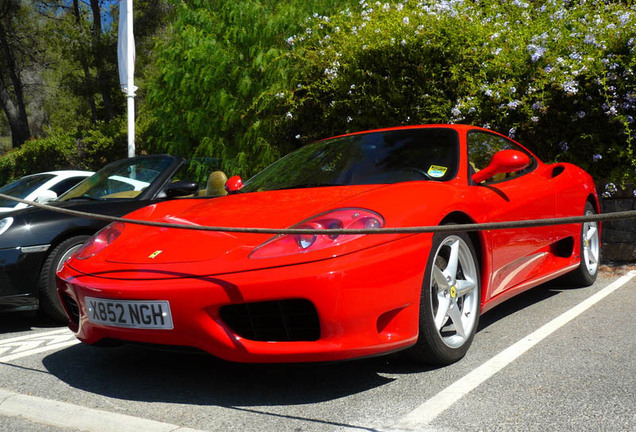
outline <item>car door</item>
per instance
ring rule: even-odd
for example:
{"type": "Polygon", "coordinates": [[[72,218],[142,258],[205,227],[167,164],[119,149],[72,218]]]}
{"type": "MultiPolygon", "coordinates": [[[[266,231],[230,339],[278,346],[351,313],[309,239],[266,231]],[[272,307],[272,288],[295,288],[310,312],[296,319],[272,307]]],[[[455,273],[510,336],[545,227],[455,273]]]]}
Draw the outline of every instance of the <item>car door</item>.
{"type": "MultiPolygon", "coordinates": [[[[470,131],[467,135],[468,154],[470,170],[477,171],[486,167],[496,152],[509,149],[520,151],[528,155],[531,161],[529,166],[517,173],[499,174],[479,184],[472,184],[469,189],[476,197],[482,208],[482,222],[497,222],[523,220],[532,220],[553,217],[556,209],[555,194],[549,183],[549,179],[542,174],[541,163],[525,149],[511,140],[499,135],[483,131],[470,131]]],[[[488,250],[492,271],[486,301],[530,278],[535,274],[547,258],[549,245],[555,240],[554,227],[538,227],[510,229],[491,230],[484,233],[490,246],[488,250]]]]}

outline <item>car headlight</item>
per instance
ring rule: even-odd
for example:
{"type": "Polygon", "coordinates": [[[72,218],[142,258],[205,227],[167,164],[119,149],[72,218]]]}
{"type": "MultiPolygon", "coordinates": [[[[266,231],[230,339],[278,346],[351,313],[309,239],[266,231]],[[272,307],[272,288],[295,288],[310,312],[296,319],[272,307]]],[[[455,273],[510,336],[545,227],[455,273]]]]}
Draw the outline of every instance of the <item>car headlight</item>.
{"type": "Polygon", "coordinates": [[[313,229],[317,233],[307,234],[290,234],[278,235],[259,246],[248,256],[253,259],[278,257],[319,250],[343,244],[364,236],[363,234],[320,233],[325,229],[372,229],[384,227],[384,220],[382,216],[370,210],[355,208],[345,208],[328,211],[313,217],[292,227],[299,229],[313,229]]]}
{"type": "Polygon", "coordinates": [[[1,235],[10,228],[14,220],[13,217],[7,217],[0,220],[0,235],[1,235]]]}
{"type": "Polygon", "coordinates": [[[87,259],[93,256],[113,242],[123,231],[125,224],[121,222],[114,222],[105,227],[84,243],[82,247],[75,252],[74,257],[81,260],[87,259]]]}

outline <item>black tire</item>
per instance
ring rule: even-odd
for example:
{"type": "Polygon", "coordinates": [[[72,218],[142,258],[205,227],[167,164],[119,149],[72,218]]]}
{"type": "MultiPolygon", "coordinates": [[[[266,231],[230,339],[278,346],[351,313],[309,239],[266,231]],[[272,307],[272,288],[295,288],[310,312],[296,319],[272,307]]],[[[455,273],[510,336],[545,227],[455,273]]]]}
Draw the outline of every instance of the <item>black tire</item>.
{"type": "Polygon", "coordinates": [[[38,285],[38,291],[40,311],[56,321],[67,323],[68,319],[59,299],[57,292],[55,276],[57,271],[64,263],[90,236],[86,235],[80,235],[66,239],[55,247],[49,254],[45,260],[40,273],[38,285]]]}
{"type": "MultiPolygon", "coordinates": [[[[591,286],[597,279],[600,260],[600,240],[597,222],[587,222],[582,224],[580,238],[580,263],[577,269],[567,274],[563,278],[563,282],[574,287],[584,287],[591,286]]],[[[594,206],[588,201],[585,207],[584,215],[591,215],[596,214],[594,206]]]]}
{"type": "Polygon", "coordinates": [[[419,324],[419,337],[417,343],[407,353],[416,361],[429,364],[446,365],[453,363],[463,358],[472,343],[478,323],[480,306],[480,275],[478,262],[474,247],[467,233],[448,234],[444,233],[436,233],[433,238],[431,250],[427,263],[421,292],[419,324]],[[451,276],[452,268],[449,264],[452,260],[452,250],[456,245],[457,249],[455,274],[451,276]],[[461,322],[461,328],[456,326],[455,321],[461,322]]]}

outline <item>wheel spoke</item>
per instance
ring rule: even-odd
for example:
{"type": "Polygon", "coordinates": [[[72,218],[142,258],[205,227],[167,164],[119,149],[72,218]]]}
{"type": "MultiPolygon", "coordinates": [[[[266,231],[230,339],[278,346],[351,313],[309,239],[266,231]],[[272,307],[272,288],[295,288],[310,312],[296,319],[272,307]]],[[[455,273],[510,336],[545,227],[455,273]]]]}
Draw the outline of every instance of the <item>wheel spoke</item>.
{"type": "Polygon", "coordinates": [[[590,241],[595,237],[597,233],[597,229],[596,226],[590,225],[586,233],[586,238],[589,242],[590,241]]]}
{"type": "Polygon", "coordinates": [[[476,286],[475,282],[467,278],[466,280],[457,280],[456,283],[457,297],[459,298],[471,293],[474,289],[476,286]]]}
{"type": "Polygon", "coordinates": [[[437,312],[434,319],[437,330],[440,330],[446,321],[446,317],[449,311],[450,303],[451,305],[450,299],[441,292],[438,295],[438,307],[437,312]]]}
{"type": "Polygon", "coordinates": [[[590,264],[594,265],[598,263],[598,255],[597,257],[598,252],[594,248],[590,247],[588,249],[588,258],[590,262],[590,264]]]}
{"type": "Polygon", "coordinates": [[[440,268],[435,265],[433,267],[433,277],[438,286],[439,289],[447,288],[449,284],[447,279],[444,273],[440,268]]]}
{"type": "Polygon", "coordinates": [[[452,285],[456,281],[457,273],[459,258],[459,249],[460,245],[458,240],[456,240],[450,245],[451,251],[448,261],[448,264],[445,271],[446,274],[452,278],[450,282],[452,285]]]}
{"type": "Polygon", "coordinates": [[[463,338],[467,337],[466,336],[465,331],[462,320],[462,313],[457,305],[454,307],[449,309],[448,314],[453,323],[455,327],[456,333],[463,338]]]}

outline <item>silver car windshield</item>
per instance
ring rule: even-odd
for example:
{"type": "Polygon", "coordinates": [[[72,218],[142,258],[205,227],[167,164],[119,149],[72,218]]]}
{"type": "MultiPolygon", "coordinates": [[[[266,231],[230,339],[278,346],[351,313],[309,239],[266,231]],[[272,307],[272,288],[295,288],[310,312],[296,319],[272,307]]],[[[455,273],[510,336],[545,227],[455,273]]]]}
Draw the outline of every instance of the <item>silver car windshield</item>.
{"type": "MultiPolygon", "coordinates": [[[[55,176],[52,174],[38,174],[24,177],[0,188],[0,193],[11,196],[23,199],[55,176]]],[[[15,201],[4,199],[0,199],[0,207],[13,207],[19,204],[15,201]]]]}
{"type": "Polygon", "coordinates": [[[171,157],[157,156],[140,159],[125,159],[108,165],[83,181],[57,199],[57,201],[65,201],[75,199],[101,200],[126,198],[133,199],[140,194],[167,169],[172,162],[171,157]]]}

